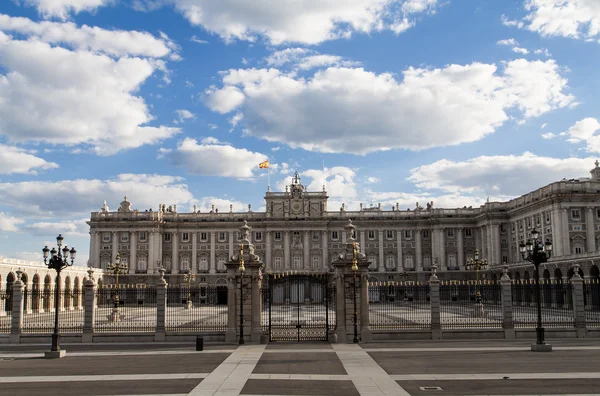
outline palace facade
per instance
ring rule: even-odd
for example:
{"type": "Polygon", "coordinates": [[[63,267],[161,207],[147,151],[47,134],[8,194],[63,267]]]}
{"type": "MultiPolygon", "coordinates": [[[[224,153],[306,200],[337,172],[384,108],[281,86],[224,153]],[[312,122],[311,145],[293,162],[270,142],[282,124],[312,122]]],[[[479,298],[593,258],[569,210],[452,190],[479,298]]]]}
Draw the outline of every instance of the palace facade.
{"type": "Polygon", "coordinates": [[[329,211],[327,190],[308,192],[296,173],[285,192],[266,192],[265,212],[253,212],[249,204],[248,212],[220,212],[216,208],[204,214],[194,208],[192,213],[179,213],[175,205],[160,204],[158,210],[133,210],[127,196],[116,211],[110,211],[105,202],[101,210],[90,215],[90,266],[104,269],[120,254],[121,262],[129,265],[129,283],[146,283],[156,276],[158,267],[163,266],[171,278],[188,270],[197,275],[199,281],[211,284],[224,282],[225,263],[236,253],[241,236],[239,229],[245,219],[252,228],[251,241],[268,271],[277,272],[296,271],[328,271],[332,261],[343,251],[346,238],[344,228],[350,218],[357,229],[356,238],[371,264],[369,268],[374,280],[427,280],[432,265],[436,265],[441,279],[464,279],[473,277],[473,272],[466,270],[466,264],[478,249],[479,257],[488,261],[488,270],[482,273],[483,277],[496,278],[506,263],[514,279],[533,279],[533,266],[520,258],[519,244],[531,237],[531,231],[537,228],[543,241],[552,241],[554,255],[541,270],[546,279],[568,279],[573,262],[581,263],[584,277],[599,278],[597,263],[600,259],[600,167],[597,161],[590,177],[558,181],[506,202],[488,202],[477,208],[468,207],[449,209],[434,207],[433,201],[424,208],[417,204],[416,209],[400,210],[398,203],[388,211],[380,206],[350,212],[343,207],[329,211]]]}

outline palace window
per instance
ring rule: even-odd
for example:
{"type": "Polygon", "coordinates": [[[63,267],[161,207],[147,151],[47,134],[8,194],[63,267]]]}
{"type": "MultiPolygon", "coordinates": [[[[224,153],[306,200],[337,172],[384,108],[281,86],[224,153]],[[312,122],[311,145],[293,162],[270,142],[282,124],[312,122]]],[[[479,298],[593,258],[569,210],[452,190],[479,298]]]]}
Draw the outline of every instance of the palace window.
{"type": "Polygon", "coordinates": [[[282,257],[274,257],[274,268],[278,270],[282,269],[282,257]]]}
{"type": "Polygon", "coordinates": [[[386,264],[385,264],[387,269],[394,269],[396,266],[396,261],[394,256],[390,255],[389,254],[386,258],[386,264]]]}
{"type": "Polygon", "coordinates": [[[332,240],[337,241],[338,239],[338,231],[333,231],[332,230],[331,235],[332,240]]]}
{"type": "Polygon", "coordinates": [[[550,223],[551,221],[551,216],[550,212],[546,212],[545,216],[546,220],[546,223],[550,223]]]}
{"type": "Polygon", "coordinates": [[[226,269],[225,264],[226,258],[224,257],[219,257],[218,259],[217,266],[217,270],[220,271],[225,271],[226,269]]]}
{"type": "Polygon", "coordinates": [[[539,214],[537,215],[536,216],[536,226],[540,226],[541,222],[541,215],[539,214]]]}
{"type": "Polygon", "coordinates": [[[242,233],[238,231],[239,232],[236,232],[237,241],[241,241],[242,239],[242,233]]]}
{"type": "Polygon", "coordinates": [[[414,264],[413,257],[412,255],[405,257],[405,268],[409,269],[413,269],[414,268],[414,264]]]}
{"type": "Polygon", "coordinates": [[[208,233],[205,232],[201,232],[200,235],[200,239],[202,242],[206,242],[208,239],[208,233]]]}
{"type": "Polygon", "coordinates": [[[422,233],[424,239],[429,239],[430,235],[429,230],[423,230],[422,233]]]}
{"type": "Polygon", "coordinates": [[[262,232],[255,232],[255,241],[262,241],[262,232]]]}
{"type": "Polygon", "coordinates": [[[145,232],[140,232],[139,235],[139,241],[142,242],[146,242],[147,240],[147,233],[145,232]]]}
{"type": "Polygon", "coordinates": [[[120,238],[121,242],[128,242],[129,240],[129,232],[127,231],[120,233],[120,238]]]}
{"type": "Polygon", "coordinates": [[[457,257],[453,254],[449,254],[447,258],[448,258],[448,261],[447,265],[448,269],[457,269],[456,258],[457,257]]]}
{"type": "Polygon", "coordinates": [[[412,230],[406,230],[405,229],[404,234],[405,239],[412,239],[412,230]]]}
{"type": "Polygon", "coordinates": [[[470,228],[466,228],[465,231],[465,236],[468,237],[472,237],[472,229],[470,228]]]}
{"type": "Polygon", "coordinates": [[[378,267],[377,264],[377,256],[373,255],[369,255],[371,256],[368,256],[368,260],[370,263],[368,269],[372,271],[376,271],[378,267]]]}
{"type": "Polygon", "coordinates": [[[190,269],[190,261],[188,256],[182,256],[181,259],[180,266],[180,270],[183,271],[190,269]]]}
{"type": "Polygon", "coordinates": [[[318,241],[319,239],[319,233],[320,232],[316,231],[312,233],[312,240],[314,241],[318,241]]]}
{"type": "Polygon", "coordinates": [[[105,242],[110,242],[111,238],[110,232],[103,232],[102,235],[102,241],[105,242]]]}
{"type": "Polygon", "coordinates": [[[576,254],[580,254],[584,253],[584,249],[583,246],[574,246],[574,253],[576,254]]]}
{"type": "Polygon", "coordinates": [[[375,238],[375,231],[369,230],[368,233],[368,239],[370,240],[374,240],[375,238]]]}
{"type": "Polygon", "coordinates": [[[572,225],[572,230],[575,231],[581,231],[583,230],[583,226],[581,225],[572,225]]]}
{"type": "Polygon", "coordinates": [[[454,229],[447,229],[447,236],[451,238],[455,237],[454,236],[454,229]]]}
{"type": "Polygon", "coordinates": [[[312,259],[312,269],[315,270],[319,269],[320,263],[320,257],[318,256],[313,256],[312,259]]]}
{"type": "Polygon", "coordinates": [[[170,242],[171,240],[171,234],[169,233],[165,233],[164,236],[164,241],[166,242],[170,242]]]}
{"type": "Polygon", "coordinates": [[[218,236],[218,240],[221,242],[227,241],[226,240],[226,233],[224,232],[219,232],[218,236]]]}
{"type": "Polygon", "coordinates": [[[183,233],[182,234],[182,242],[189,242],[189,233],[185,232],[183,233]]]}
{"type": "Polygon", "coordinates": [[[143,272],[147,271],[147,260],[146,256],[139,256],[138,258],[137,269],[138,271],[143,272]]]}
{"type": "Polygon", "coordinates": [[[389,241],[390,240],[394,238],[394,232],[391,230],[387,230],[386,233],[386,237],[389,241]]]}
{"type": "Polygon", "coordinates": [[[580,220],[581,218],[581,216],[580,209],[572,209],[571,211],[571,215],[572,219],[576,220],[580,220]]]}
{"type": "Polygon", "coordinates": [[[423,259],[423,267],[425,270],[429,270],[431,266],[431,257],[429,256],[424,256],[423,259]]]}
{"type": "Polygon", "coordinates": [[[201,256],[199,260],[198,266],[198,270],[200,271],[204,271],[204,272],[209,270],[208,263],[208,257],[204,256],[201,256]]]}
{"type": "Polygon", "coordinates": [[[301,257],[297,256],[294,256],[293,259],[293,269],[297,270],[302,269],[302,262],[301,257]]]}
{"type": "Polygon", "coordinates": [[[277,231],[275,232],[274,233],[274,240],[277,241],[281,241],[281,232],[277,231]]]}

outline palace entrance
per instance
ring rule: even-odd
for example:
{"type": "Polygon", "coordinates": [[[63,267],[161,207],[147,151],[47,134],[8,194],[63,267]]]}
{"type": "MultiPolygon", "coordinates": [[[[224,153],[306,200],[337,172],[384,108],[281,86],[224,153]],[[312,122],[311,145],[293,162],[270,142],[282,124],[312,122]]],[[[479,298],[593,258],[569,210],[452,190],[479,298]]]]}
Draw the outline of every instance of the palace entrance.
{"type": "Polygon", "coordinates": [[[329,276],[325,274],[294,274],[288,275],[277,274],[266,277],[267,285],[263,283],[262,298],[262,316],[263,330],[269,334],[270,341],[328,341],[329,331],[335,328],[335,287],[329,284],[329,276]]]}

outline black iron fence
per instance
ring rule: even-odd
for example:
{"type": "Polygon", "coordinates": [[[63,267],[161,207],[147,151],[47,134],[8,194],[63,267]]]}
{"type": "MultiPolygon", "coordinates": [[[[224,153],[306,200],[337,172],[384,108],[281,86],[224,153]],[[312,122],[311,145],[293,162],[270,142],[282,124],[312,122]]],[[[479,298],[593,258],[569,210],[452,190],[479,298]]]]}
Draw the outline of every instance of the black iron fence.
{"type": "MultiPolygon", "coordinates": [[[[54,292],[50,293],[45,293],[38,290],[26,290],[24,294],[24,311],[22,332],[26,334],[49,334],[53,332],[54,326],[55,298],[54,292]]],[[[83,290],[61,290],[59,293],[59,331],[62,333],[82,333],[84,324],[84,313],[82,305],[78,304],[83,298],[83,290]]]]}
{"type": "Polygon", "coordinates": [[[462,329],[469,328],[502,328],[503,324],[503,317],[501,295],[501,285],[496,282],[480,280],[482,281],[444,281],[440,282],[440,318],[442,328],[458,328],[462,329]]]}
{"type": "Polygon", "coordinates": [[[183,287],[168,287],[167,292],[166,332],[224,332],[227,328],[228,311],[227,298],[227,286],[192,286],[189,288],[185,286],[183,287]]]}
{"type": "Polygon", "coordinates": [[[429,285],[414,281],[394,282],[389,282],[370,282],[368,287],[369,305],[369,319],[371,329],[376,330],[388,329],[390,330],[413,329],[430,329],[431,319],[429,285]]]}
{"type": "MultiPolygon", "coordinates": [[[[543,326],[547,328],[555,328],[574,327],[574,321],[572,287],[571,283],[564,283],[560,280],[540,280],[540,288],[542,319],[543,326]]],[[[521,281],[513,281],[512,285],[513,319],[515,328],[522,328],[535,327],[537,324],[537,295],[536,291],[535,280],[523,280],[521,281]]]]}
{"type": "Polygon", "coordinates": [[[585,280],[584,287],[584,299],[586,318],[586,327],[600,327],[600,281],[596,279],[585,280]]]}
{"type": "Polygon", "coordinates": [[[157,311],[156,306],[156,288],[152,286],[146,286],[136,287],[128,286],[116,288],[112,285],[107,285],[97,289],[96,299],[97,307],[95,311],[94,324],[95,332],[101,333],[112,332],[143,332],[154,333],[156,328],[157,311]]]}
{"type": "Polygon", "coordinates": [[[4,290],[0,290],[0,334],[6,334],[10,332],[11,323],[12,301],[12,289],[4,290]]]}

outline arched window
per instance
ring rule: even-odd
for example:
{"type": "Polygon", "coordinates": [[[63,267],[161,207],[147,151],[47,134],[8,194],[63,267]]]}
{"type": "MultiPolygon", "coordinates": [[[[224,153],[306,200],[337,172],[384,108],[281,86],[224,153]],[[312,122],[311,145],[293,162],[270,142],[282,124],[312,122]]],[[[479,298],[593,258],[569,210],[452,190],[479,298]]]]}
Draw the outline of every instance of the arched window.
{"type": "Polygon", "coordinates": [[[276,256],[278,257],[274,257],[274,269],[279,270],[283,269],[282,268],[282,257],[276,256]]]}
{"type": "Polygon", "coordinates": [[[180,267],[180,271],[183,272],[191,269],[190,266],[190,260],[189,256],[186,255],[181,257],[180,267]]]}
{"type": "Polygon", "coordinates": [[[208,261],[208,257],[204,256],[200,256],[199,261],[199,265],[198,270],[202,272],[206,272],[209,270],[208,261]]]}
{"type": "Polygon", "coordinates": [[[138,258],[138,262],[137,267],[138,271],[142,272],[146,272],[147,270],[147,257],[145,256],[139,256],[138,258]]]}
{"type": "Polygon", "coordinates": [[[385,266],[386,264],[386,269],[395,269],[396,267],[396,260],[394,256],[393,255],[389,255],[387,256],[386,257],[386,261],[385,266]]]}
{"type": "Polygon", "coordinates": [[[217,270],[220,271],[225,271],[226,269],[225,265],[226,259],[225,257],[219,257],[218,259],[217,266],[217,270]]]}
{"type": "Polygon", "coordinates": [[[293,259],[293,269],[297,269],[296,270],[302,269],[302,262],[301,257],[297,256],[294,256],[293,259]]]}
{"type": "Polygon", "coordinates": [[[429,256],[424,256],[423,259],[423,267],[425,270],[429,270],[431,266],[431,257],[429,256]]]}
{"type": "Polygon", "coordinates": [[[320,265],[320,257],[318,256],[313,256],[312,259],[312,269],[315,270],[319,269],[320,265]]]}
{"type": "Polygon", "coordinates": [[[369,267],[367,268],[372,271],[373,271],[377,270],[378,266],[377,261],[377,256],[373,255],[369,255],[368,258],[367,258],[370,263],[369,267]]]}
{"type": "Polygon", "coordinates": [[[164,258],[163,262],[165,270],[170,273],[172,268],[171,263],[171,257],[168,257],[168,256],[164,258]]]}
{"type": "Polygon", "coordinates": [[[408,269],[412,269],[414,268],[414,264],[413,257],[412,255],[410,256],[406,256],[405,259],[405,267],[408,269]]]}
{"type": "Polygon", "coordinates": [[[448,261],[447,265],[448,269],[456,269],[457,265],[456,260],[456,256],[453,254],[449,254],[448,257],[448,261]]]}

